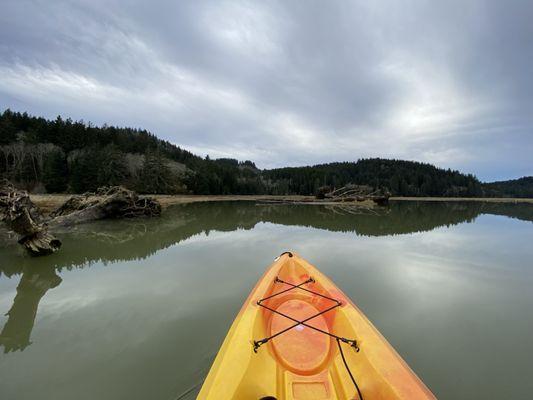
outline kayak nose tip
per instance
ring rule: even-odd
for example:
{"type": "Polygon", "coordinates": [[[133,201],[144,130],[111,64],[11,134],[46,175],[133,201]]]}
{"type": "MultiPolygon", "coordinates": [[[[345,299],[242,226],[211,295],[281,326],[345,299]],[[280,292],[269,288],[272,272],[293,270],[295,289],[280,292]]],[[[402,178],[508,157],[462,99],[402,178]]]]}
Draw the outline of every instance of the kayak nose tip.
{"type": "Polygon", "coordinates": [[[292,258],[294,256],[293,252],[289,251],[285,251],[283,252],[278,256],[274,259],[274,261],[278,261],[280,258],[286,254],[287,254],[289,258],[292,258]]]}

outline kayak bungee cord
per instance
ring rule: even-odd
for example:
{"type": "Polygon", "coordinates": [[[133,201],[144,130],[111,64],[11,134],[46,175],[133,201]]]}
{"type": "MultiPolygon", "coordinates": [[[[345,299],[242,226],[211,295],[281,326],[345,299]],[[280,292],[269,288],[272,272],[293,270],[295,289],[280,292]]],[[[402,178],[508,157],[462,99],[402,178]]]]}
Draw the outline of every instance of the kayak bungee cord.
{"type": "MultiPolygon", "coordinates": [[[[294,322],[294,324],[272,335],[253,342],[253,347],[254,353],[257,353],[259,347],[274,338],[284,333],[301,325],[309,328],[331,337],[336,340],[344,365],[358,393],[360,400],[364,400],[358,385],[347,363],[341,346],[341,342],[348,344],[355,349],[356,353],[360,350],[355,339],[350,339],[336,335],[308,324],[307,322],[336,308],[342,305],[341,301],[303,287],[305,285],[311,283],[315,283],[315,280],[311,277],[297,285],[285,281],[276,276],[273,282],[284,284],[291,287],[280,291],[257,301],[257,305],[266,309],[271,312],[286,318],[294,322]],[[275,297],[295,289],[299,289],[328,300],[334,302],[335,304],[303,320],[299,320],[270,307],[264,304],[264,302],[275,297]]],[[[291,258],[293,253],[286,252],[291,258]]]]}
{"type": "Polygon", "coordinates": [[[337,344],[343,361],[345,367],[356,389],[359,396],[360,400],[363,400],[363,397],[358,385],[348,365],[343,352],[341,344],[339,339],[336,339],[337,344]]]}
{"type": "Polygon", "coordinates": [[[256,304],[274,313],[284,317],[296,323],[268,337],[253,342],[255,353],[259,347],[275,337],[292,329],[300,325],[302,325],[351,345],[359,353],[359,348],[356,340],[342,337],[336,335],[305,323],[342,305],[341,301],[302,287],[303,285],[316,282],[312,277],[297,285],[292,284],[276,277],[273,283],[280,283],[292,286],[289,288],[281,291],[262,299],[258,300],[256,304]],[[265,301],[294,289],[299,289],[324,298],[335,303],[334,305],[311,316],[303,320],[298,320],[277,310],[271,308],[264,304],[265,301]]]}
{"type": "Polygon", "coordinates": [[[178,396],[175,400],[180,400],[184,398],[190,394],[196,389],[198,389],[203,383],[203,381],[200,381],[188,389],[178,396]]]}

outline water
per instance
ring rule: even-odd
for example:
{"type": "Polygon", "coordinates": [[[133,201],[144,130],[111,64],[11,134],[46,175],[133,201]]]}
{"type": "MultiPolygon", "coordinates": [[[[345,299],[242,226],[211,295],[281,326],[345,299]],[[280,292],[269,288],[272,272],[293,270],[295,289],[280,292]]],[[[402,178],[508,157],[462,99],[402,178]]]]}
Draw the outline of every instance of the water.
{"type": "Polygon", "coordinates": [[[257,279],[275,256],[288,248],[298,252],[328,275],[355,301],[415,371],[440,399],[533,398],[533,205],[462,203],[397,203],[376,211],[355,211],[349,208],[314,206],[257,205],[242,202],[189,204],[169,209],[161,219],[101,222],[79,227],[73,232],[60,234],[64,245],[59,253],[45,258],[27,258],[4,232],[0,234],[0,399],[174,399],[191,389],[183,398],[194,398],[233,319],[257,279]]]}

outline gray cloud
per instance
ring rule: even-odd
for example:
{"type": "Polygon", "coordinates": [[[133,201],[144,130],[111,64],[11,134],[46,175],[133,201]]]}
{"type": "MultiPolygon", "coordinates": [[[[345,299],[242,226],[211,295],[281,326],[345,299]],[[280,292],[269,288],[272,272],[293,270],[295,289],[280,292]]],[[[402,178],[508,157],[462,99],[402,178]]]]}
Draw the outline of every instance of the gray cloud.
{"type": "Polygon", "coordinates": [[[502,3],[487,1],[453,2],[329,2],[151,1],[86,0],[82,1],[4,0],[0,17],[0,106],[51,117],[59,114],[98,123],[146,127],[159,136],[198,153],[255,160],[261,167],[309,164],[376,156],[413,159],[471,172],[486,180],[533,174],[533,77],[533,3],[524,1],[502,3]]]}

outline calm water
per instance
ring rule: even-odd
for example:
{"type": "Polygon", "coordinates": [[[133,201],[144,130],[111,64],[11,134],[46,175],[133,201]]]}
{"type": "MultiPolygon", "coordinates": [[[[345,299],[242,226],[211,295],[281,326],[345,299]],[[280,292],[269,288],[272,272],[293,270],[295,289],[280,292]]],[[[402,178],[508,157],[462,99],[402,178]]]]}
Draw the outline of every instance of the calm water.
{"type": "MultiPolygon", "coordinates": [[[[533,399],[533,205],[505,205],[446,203],[402,203],[374,212],[361,213],[348,209],[311,206],[257,205],[249,203],[205,203],[173,207],[161,219],[94,223],[60,235],[65,247],[56,255],[36,259],[28,258],[0,232],[0,368],[0,399],[174,399],[201,383],[235,315],[258,278],[276,255],[287,249],[295,250],[326,273],[356,302],[415,371],[440,399],[533,399]]],[[[182,398],[195,398],[197,388],[182,398]]]]}

